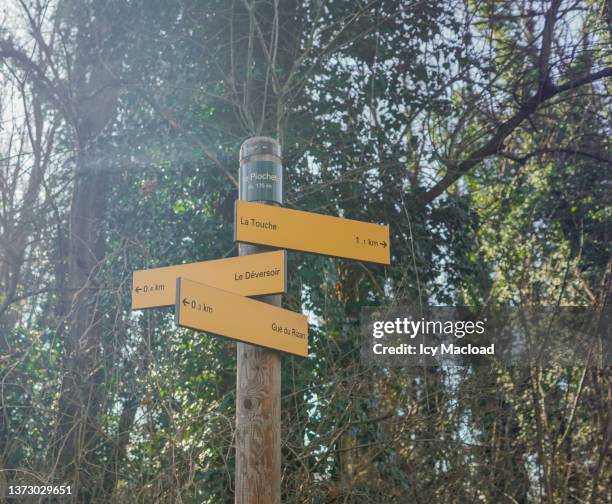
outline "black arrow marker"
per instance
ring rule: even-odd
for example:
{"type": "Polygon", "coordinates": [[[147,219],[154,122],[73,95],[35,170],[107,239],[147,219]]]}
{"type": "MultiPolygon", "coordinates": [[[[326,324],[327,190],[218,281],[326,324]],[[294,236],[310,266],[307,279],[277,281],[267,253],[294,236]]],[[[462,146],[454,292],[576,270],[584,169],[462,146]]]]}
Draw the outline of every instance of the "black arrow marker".
{"type": "Polygon", "coordinates": [[[189,301],[185,298],[184,297],[183,301],[182,301],[184,306],[188,305],[189,303],[189,301]]]}
{"type": "Polygon", "coordinates": [[[387,245],[386,241],[382,241],[384,242],[381,242],[381,244],[385,249],[387,246],[387,245]]]}
{"type": "Polygon", "coordinates": [[[138,292],[140,292],[142,289],[140,287],[136,287],[135,291],[138,292]]]}

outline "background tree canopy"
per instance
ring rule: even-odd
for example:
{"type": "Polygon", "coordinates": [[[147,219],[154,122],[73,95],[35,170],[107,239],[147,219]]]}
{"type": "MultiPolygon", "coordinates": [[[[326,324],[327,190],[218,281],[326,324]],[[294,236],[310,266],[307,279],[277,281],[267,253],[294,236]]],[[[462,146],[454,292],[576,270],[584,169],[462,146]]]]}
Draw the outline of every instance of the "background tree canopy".
{"type": "Polygon", "coordinates": [[[285,307],[311,315],[311,357],[283,357],[283,502],[324,503],[612,503],[612,375],[597,359],[587,368],[460,369],[387,369],[364,366],[359,357],[358,320],[361,308],[403,300],[425,304],[474,305],[587,305],[599,313],[610,309],[612,263],[610,250],[612,7],[610,0],[491,1],[187,0],[6,0],[0,20],[0,490],[21,481],[75,482],[74,502],[155,502],[214,503],[233,502],[235,381],[235,344],[228,340],[175,327],[171,310],[130,312],[132,270],[236,255],[232,234],[239,145],[247,137],[265,133],[283,144],[287,206],[392,225],[392,265],[387,268],[290,252],[288,292],[285,307]]]}

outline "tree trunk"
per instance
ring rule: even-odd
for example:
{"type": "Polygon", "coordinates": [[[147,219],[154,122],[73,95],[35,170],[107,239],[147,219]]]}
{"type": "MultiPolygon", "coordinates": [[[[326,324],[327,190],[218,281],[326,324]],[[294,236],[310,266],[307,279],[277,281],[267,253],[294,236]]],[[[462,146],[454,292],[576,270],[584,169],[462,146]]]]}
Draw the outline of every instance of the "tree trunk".
{"type": "Polygon", "coordinates": [[[75,183],[71,208],[70,231],[69,290],[71,294],[65,342],[65,368],[59,400],[59,415],[57,425],[58,461],[65,477],[74,478],[74,485],[90,486],[90,482],[79,481],[79,470],[90,456],[88,452],[93,448],[93,440],[96,429],[95,420],[98,410],[97,390],[101,377],[101,371],[98,365],[101,336],[101,314],[98,308],[100,302],[98,276],[103,264],[105,247],[101,218],[104,212],[108,185],[107,176],[103,173],[83,167],[75,183]]]}
{"type": "Polygon", "coordinates": [[[97,419],[101,406],[100,386],[104,379],[101,358],[103,332],[101,304],[101,274],[104,268],[105,245],[104,215],[110,187],[108,164],[100,162],[101,136],[104,130],[113,123],[117,113],[118,93],[117,61],[113,62],[109,54],[110,40],[110,24],[104,11],[97,12],[97,6],[93,3],[89,9],[82,9],[75,13],[78,32],[76,40],[75,70],[72,77],[74,93],[70,107],[74,112],[74,127],[77,147],[76,172],[70,211],[67,312],[64,334],[64,371],[58,403],[58,414],[55,432],[54,449],[60,477],[75,488],[75,501],[88,503],[97,491],[102,491],[104,477],[99,468],[99,453],[94,453],[99,441],[97,419]]]}

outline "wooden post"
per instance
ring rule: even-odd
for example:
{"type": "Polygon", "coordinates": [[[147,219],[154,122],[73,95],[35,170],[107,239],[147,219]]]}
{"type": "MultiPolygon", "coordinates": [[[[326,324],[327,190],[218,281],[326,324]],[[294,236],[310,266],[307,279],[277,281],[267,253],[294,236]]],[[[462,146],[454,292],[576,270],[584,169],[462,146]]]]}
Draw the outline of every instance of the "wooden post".
{"type": "MultiPolygon", "coordinates": [[[[280,410],[281,368],[280,354],[274,351],[238,342],[237,349],[236,431],[235,504],[280,504],[281,453],[280,410]]],[[[240,150],[239,199],[277,204],[282,204],[283,183],[280,145],[276,140],[266,137],[255,137],[244,141],[240,150]]],[[[239,244],[239,255],[247,255],[264,251],[265,247],[243,244],[239,244]]],[[[261,296],[259,299],[277,306],[281,306],[281,295],[261,296]]]]}

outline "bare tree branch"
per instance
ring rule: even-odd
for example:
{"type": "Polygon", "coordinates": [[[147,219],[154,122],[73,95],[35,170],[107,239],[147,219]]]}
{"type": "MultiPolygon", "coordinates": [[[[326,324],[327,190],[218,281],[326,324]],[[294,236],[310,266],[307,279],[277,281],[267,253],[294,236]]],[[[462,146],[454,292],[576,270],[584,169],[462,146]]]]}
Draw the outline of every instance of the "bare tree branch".
{"type": "Polygon", "coordinates": [[[419,205],[428,205],[471,169],[487,157],[498,154],[502,151],[504,141],[523,121],[529,117],[543,104],[560,93],[612,76],[612,67],[608,67],[599,71],[565,83],[557,86],[546,86],[528,99],[512,117],[498,126],[494,135],[481,147],[472,152],[468,157],[459,163],[450,166],[446,175],[432,187],[418,196],[419,205]]]}

